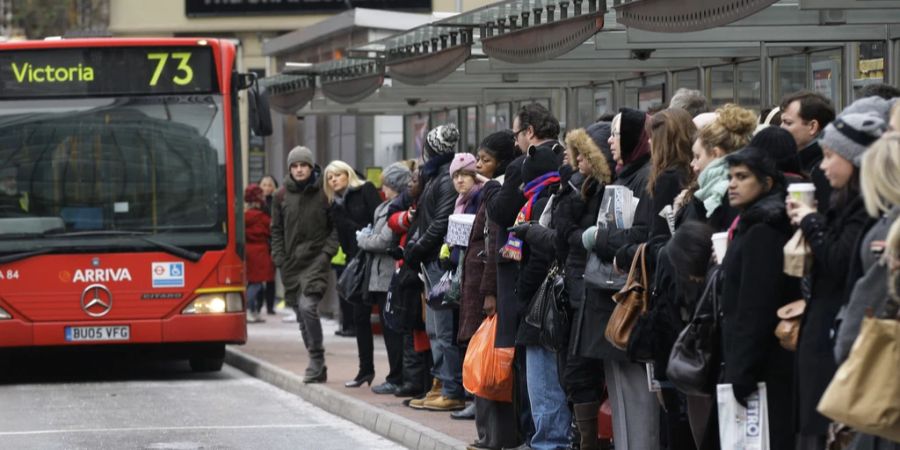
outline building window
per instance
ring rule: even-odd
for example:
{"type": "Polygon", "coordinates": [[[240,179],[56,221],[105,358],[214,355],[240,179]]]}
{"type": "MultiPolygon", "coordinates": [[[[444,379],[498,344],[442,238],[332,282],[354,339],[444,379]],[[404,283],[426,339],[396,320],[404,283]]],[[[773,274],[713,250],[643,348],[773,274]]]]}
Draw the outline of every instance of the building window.
{"type": "Polygon", "coordinates": [[[699,71],[696,69],[691,69],[689,70],[679,71],[673,73],[673,88],[671,95],[678,89],[683,88],[696,90],[699,89],[699,71]]]}
{"type": "Polygon", "coordinates": [[[856,72],[853,76],[853,91],[854,99],[861,98],[860,93],[863,88],[870,84],[884,83],[885,71],[885,44],[882,40],[873,42],[861,42],[857,44],[856,60],[855,64],[856,72]]]}
{"type": "Polygon", "coordinates": [[[710,89],[709,98],[712,108],[717,108],[725,104],[734,102],[734,92],[735,88],[734,77],[734,65],[724,65],[722,66],[709,67],[709,83],[710,89]]]}
{"type": "Polygon", "coordinates": [[[842,49],[835,49],[833,50],[810,53],[810,74],[808,83],[811,89],[820,93],[831,100],[838,110],[843,103],[842,94],[842,72],[841,68],[842,54],[842,49]]]}
{"type": "Polygon", "coordinates": [[[737,103],[741,106],[759,113],[760,109],[760,62],[758,60],[741,63],[736,65],[737,79],[736,85],[737,89],[737,103]]]}
{"type": "Polygon", "coordinates": [[[807,55],[803,54],[793,55],[777,57],[773,59],[773,72],[774,77],[772,85],[774,90],[773,94],[773,98],[776,104],[780,103],[781,99],[787,95],[802,90],[807,89],[807,78],[806,73],[807,59],[807,55]]]}

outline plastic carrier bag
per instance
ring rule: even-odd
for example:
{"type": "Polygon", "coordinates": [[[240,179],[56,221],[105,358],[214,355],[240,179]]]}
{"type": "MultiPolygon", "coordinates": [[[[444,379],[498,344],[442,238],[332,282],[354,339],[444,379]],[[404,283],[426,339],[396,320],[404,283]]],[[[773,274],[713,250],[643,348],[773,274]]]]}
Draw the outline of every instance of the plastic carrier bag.
{"type": "Polygon", "coordinates": [[[463,365],[463,384],[466,390],[482,398],[497,401],[512,402],[514,348],[494,348],[496,329],[496,313],[484,320],[469,342],[463,365]]]}

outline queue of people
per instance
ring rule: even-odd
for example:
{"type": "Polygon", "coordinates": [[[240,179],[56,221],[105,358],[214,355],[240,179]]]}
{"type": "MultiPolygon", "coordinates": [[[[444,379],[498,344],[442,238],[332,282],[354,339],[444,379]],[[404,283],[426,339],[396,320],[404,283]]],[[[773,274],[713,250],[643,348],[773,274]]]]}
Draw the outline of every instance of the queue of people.
{"type": "MultiPolygon", "coordinates": [[[[321,170],[306,147],[296,147],[288,156],[289,173],[277,191],[251,184],[246,190],[250,312],[257,318],[275,268],[258,262],[267,246],[283,277],[286,303],[295,309],[310,362],[303,381],[313,383],[328,379],[317,308],[326,287],[330,260],[340,246],[349,261],[339,281],[355,327],[360,371],[345,387],[369,386],[375,393],[408,398],[403,403],[414,409],[453,412],[453,418],[474,418],[478,437],[470,449],[600,449],[628,450],[745,448],[778,449],[900,449],[900,417],[893,411],[893,434],[854,429],[825,416],[819,409],[843,363],[852,357],[866,314],[897,319],[900,224],[900,92],[870,86],[870,93],[838,113],[829,99],[812,92],[797,92],[760,116],[733,103],[711,111],[698,91],[678,91],[667,107],[651,115],[629,107],[561,135],[559,121],[541,104],[524,104],[514,117],[512,128],[484,136],[475,154],[458,152],[459,132],[453,124],[440,124],[428,132],[420,160],[396,162],[383,170],[381,192],[343,161],[333,161],[321,170]],[[488,359],[481,341],[487,326],[493,348],[510,351],[502,396],[489,395],[471,360],[488,359]],[[372,307],[379,311],[390,370],[383,382],[374,385],[372,307]],[[738,436],[736,425],[751,410],[765,430],[753,436],[738,436]],[[700,347],[691,347],[688,334],[704,330],[700,347]],[[704,359],[684,359],[689,349],[703,348],[704,359]],[[686,364],[705,376],[686,377],[686,364]]],[[[900,383],[896,370],[885,378],[900,383]]]]}

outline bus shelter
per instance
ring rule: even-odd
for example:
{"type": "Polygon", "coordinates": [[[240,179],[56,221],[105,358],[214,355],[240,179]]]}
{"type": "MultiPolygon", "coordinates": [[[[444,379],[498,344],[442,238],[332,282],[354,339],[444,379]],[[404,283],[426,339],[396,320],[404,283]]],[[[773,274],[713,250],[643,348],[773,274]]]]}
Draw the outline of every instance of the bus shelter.
{"type": "Polygon", "coordinates": [[[601,115],[624,106],[645,109],[665,103],[678,88],[698,89],[716,106],[733,102],[760,112],[777,103],[784,94],[802,89],[816,90],[833,99],[838,109],[853,101],[868,83],[900,84],[900,2],[882,0],[630,0],[504,0],[349,48],[343,59],[310,64],[298,60],[284,66],[278,75],[262,80],[273,96],[272,105],[284,114],[311,115],[404,115],[404,156],[416,156],[422,131],[441,122],[454,121],[462,128],[463,150],[472,149],[482,135],[510,126],[512,115],[523,102],[541,102],[552,109],[565,129],[588,125],[601,115]]]}

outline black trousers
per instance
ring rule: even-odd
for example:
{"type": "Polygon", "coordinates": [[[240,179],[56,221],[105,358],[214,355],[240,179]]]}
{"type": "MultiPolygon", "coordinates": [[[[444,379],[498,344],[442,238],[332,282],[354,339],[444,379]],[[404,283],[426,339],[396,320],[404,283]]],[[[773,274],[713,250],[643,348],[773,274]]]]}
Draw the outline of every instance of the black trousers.
{"type": "MultiPolygon", "coordinates": [[[[340,329],[342,331],[350,331],[354,329],[354,305],[339,295],[338,295],[341,314],[340,329]]],[[[344,266],[331,266],[334,267],[336,279],[339,279],[344,269],[344,266]]],[[[351,260],[348,256],[347,261],[351,260]]]]}
{"type": "MultiPolygon", "coordinates": [[[[264,294],[265,301],[266,307],[268,313],[274,313],[275,307],[275,303],[276,285],[275,281],[270,281],[265,283],[264,294]]],[[[262,301],[258,303],[258,312],[260,312],[262,308],[262,301]]]]}
{"type": "Polygon", "coordinates": [[[602,399],[605,377],[602,359],[588,358],[569,354],[565,360],[563,372],[563,385],[569,402],[573,404],[597,402],[602,399]]]}
{"type": "MultiPolygon", "coordinates": [[[[367,304],[353,304],[353,320],[356,331],[356,339],[359,357],[359,374],[374,373],[373,349],[374,345],[371,318],[372,306],[367,304]]],[[[403,335],[396,332],[387,327],[381,326],[389,363],[389,372],[386,377],[386,381],[396,385],[403,384],[403,335]]],[[[384,324],[383,313],[387,293],[370,293],[371,299],[379,306],[381,323],[384,324]]]]}
{"type": "Polygon", "coordinates": [[[403,342],[402,363],[402,377],[405,383],[411,384],[423,391],[430,389],[432,381],[430,371],[430,365],[432,360],[430,351],[418,352],[415,349],[413,336],[411,331],[402,335],[403,342]]]}

